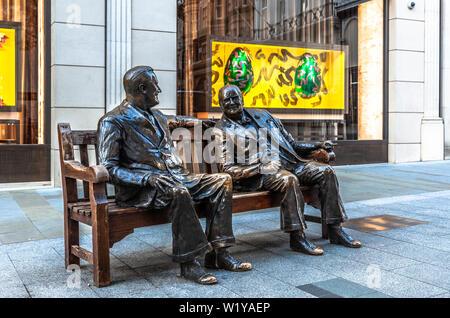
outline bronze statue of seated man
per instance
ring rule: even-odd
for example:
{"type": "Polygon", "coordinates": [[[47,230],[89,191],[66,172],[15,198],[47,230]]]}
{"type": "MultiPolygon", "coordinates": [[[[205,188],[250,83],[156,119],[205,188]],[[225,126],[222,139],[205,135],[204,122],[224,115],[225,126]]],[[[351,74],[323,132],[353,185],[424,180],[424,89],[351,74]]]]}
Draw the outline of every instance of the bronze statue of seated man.
{"type": "Polygon", "coordinates": [[[232,180],[228,174],[192,174],[185,170],[172,141],[170,128],[192,126],[196,122],[205,126],[213,124],[186,117],[176,117],[169,119],[153,107],[159,104],[158,96],[161,92],[156,75],[151,67],[141,66],[129,70],[124,77],[124,86],[127,98],[116,108],[101,118],[98,128],[98,148],[100,163],[107,168],[112,182],[115,186],[117,203],[122,206],[155,209],[169,208],[172,225],[173,241],[173,261],[180,264],[182,277],[206,285],[217,283],[217,279],[204,271],[197,259],[207,253],[204,266],[232,271],[244,271],[251,270],[251,264],[237,261],[226,250],[235,243],[232,227],[232,180]],[[207,217],[206,234],[203,230],[194,207],[194,201],[209,201],[210,210],[207,217]]]}
{"type": "Polygon", "coordinates": [[[227,85],[219,91],[219,102],[224,115],[216,125],[218,137],[222,142],[219,152],[219,165],[221,172],[228,172],[233,178],[234,189],[242,191],[270,190],[281,194],[281,230],[290,233],[290,245],[293,250],[315,255],[323,255],[323,250],[306,239],[304,232],[306,224],[303,212],[304,206],[300,186],[319,186],[320,208],[327,224],[331,243],[354,248],[360,248],[362,244],[343,231],[341,224],[348,219],[339,192],[339,185],[335,172],[331,166],[307,159],[311,153],[320,149],[331,150],[332,146],[331,142],[324,142],[313,144],[296,142],[280,121],[266,111],[251,109],[244,109],[243,95],[237,86],[227,85]],[[258,144],[264,146],[265,151],[251,151],[251,139],[258,144]],[[244,154],[244,160],[238,158],[240,154],[244,154]]]}

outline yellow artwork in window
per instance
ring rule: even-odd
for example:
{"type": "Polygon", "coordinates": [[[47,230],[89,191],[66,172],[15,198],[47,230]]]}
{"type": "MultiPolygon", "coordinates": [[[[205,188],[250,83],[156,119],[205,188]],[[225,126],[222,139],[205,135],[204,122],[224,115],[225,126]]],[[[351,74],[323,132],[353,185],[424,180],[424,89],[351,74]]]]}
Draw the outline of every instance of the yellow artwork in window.
{"type": "Polygon", "coordinates": [[[0,106],[9,106],[13,107],[16,106],[16,59],[16,34],[14,29],[10,29],[0,28],[0,106]]]}
{"type": "Polygon", "coordinates": [[[337,49],[326,49],[291,47],[212,41],[211,45],[212,59],[211,79],[212,97],[212,107],[219,107],[218,96],[219,91],[226,83],[238,86],[243,94],[246,107],[253,108],[302,109],[316,109],[345,110],[346,100],[346,54],[342,46],[337,49]]]}

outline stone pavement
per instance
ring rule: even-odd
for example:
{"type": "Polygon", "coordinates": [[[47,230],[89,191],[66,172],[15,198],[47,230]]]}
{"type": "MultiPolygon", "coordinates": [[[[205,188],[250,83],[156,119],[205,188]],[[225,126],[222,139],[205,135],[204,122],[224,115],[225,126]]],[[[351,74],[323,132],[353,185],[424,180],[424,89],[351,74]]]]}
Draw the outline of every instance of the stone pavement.
{"type": "MultiPolygon", "coordinates": [[[[338,297],[450,297],[450,161],[391,165],[387,164],[337,167],[344,202],[350,219],[386,214],[427,222],[429,223],[405,228],[368,233],[347,229],[348,233],[363,242],[363,249],[348,249],[321,239],[320,225],[310,223],[306,235],[325,250],[325,256],[314,257],[292,252],[289,248],[288,236],[279,230],[279,210],[267,210],[235,215],[233,220],[237,244],[231,251],[239,258],[253,262],[254,270],[246,273],[213,272],[219,279],[219,285],[207,287],[194,284],[177,277],[178,265],[171,263],[171,237],[170,224],[141,229],[114,246],[111,252],[112,286],[100,290],[92,285],[92,265],[83,263],[80,271],[81,282],[77,284],[77,275],[65,271],[64,264],[62,204],[61,190],[52,189],[0,192],[0,297],[75,297],[85,298],[108,297],[199,297],[225,298],[244,297],[258,298],[287,297],[291,298],[338,297]]],[[[91,249],[89,228],[82,226],[81,245],[91,249]]],[[[307,213],[318,213],[308,206],[307,213]]]]}

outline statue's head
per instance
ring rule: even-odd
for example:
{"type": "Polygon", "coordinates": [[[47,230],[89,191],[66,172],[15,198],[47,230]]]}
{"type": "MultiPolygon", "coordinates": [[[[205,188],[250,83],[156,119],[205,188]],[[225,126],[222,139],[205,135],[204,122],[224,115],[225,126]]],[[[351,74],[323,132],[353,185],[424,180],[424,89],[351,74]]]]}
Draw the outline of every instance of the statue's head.
{"type": "Polygon", "coordinates": [[[158,96],[162,91],[158,84],[158,80],[156,75],[154,71],[151,67],[147,66],[139,66],[131,69],[125,74],[123,81],[124,86],[128,101],[132,102],[140,106],[148,109],[158,105],[159,104],[159,100],[158,96]]]}
{"type": "Polygon", "coordinates": [[[233,85],[225,85],[219,92],[219,103],[222,110],[226,117],[235,120],[242,118],[244,107],[243,95],[238,87],[233,85]]]}

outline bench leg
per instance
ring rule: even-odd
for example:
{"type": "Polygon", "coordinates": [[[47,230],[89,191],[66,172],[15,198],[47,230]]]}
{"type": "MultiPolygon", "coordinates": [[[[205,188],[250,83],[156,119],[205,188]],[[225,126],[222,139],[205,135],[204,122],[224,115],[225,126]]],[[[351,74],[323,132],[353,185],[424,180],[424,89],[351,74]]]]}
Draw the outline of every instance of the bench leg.
{"type": "Polygon", "coordinates": [[[68,216],[68,212],[66,212],[64,223],[65,251],[65,265],[67,269],[71,265],[76,265],[80,266],[80,258],[72,254],[71,250],[72,246],[79,246],[79,222],[73,220],[68,216]]]}
{"type": "Polygon", "coordinates": [[[67,269],[71,265],[75,265],[80,266],[80,258],[72,254],[72,246],[79,246],[79,222],[71,219],[68,207],[66,202],[75,202],[77,198],[75,190],[76,190],[76,180],[63,178],[63,183],[64,193],[66,193],[64,200],[64,234],[65,256],[65,265],[67,269]]]}
{"type": "MultiPolygon", "coordinates": [[[[92,219],[93,252],[94,280],[95,285],[100,288],[105,287],[110,285],[110,261],[109,248],[110,244],[109,239],[109,229],[108,206],[104,199],[100,205],[98,198],[93,201],[91,197],[92,219]]],[[[93,185],[94,189],[97,185],[93,185]]],[[[95,189],[91,193],[96,192],[95,189]]]]}

